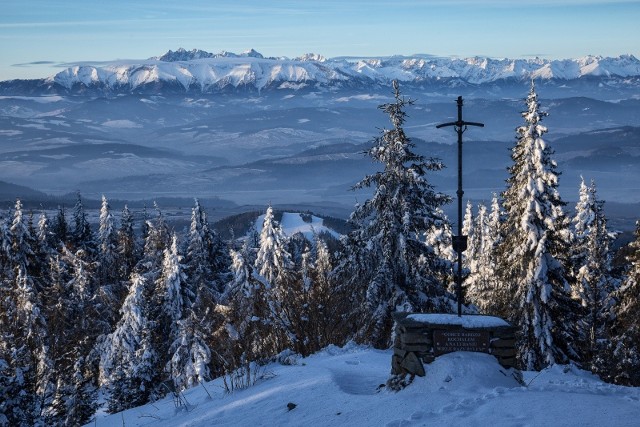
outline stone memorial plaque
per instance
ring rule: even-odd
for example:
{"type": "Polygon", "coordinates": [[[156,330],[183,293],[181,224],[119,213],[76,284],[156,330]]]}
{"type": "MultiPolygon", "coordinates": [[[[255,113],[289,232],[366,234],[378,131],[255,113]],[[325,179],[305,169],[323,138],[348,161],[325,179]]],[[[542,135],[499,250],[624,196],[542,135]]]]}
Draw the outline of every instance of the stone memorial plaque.
{"type": "Polygon", "coordinates": [[[434,352],[435,356],[457,351],[468,351],[489,353],[490,343],[490,335],[488,331],[454,330],[434,330],[433,334],[434,338],[434,352]]]}

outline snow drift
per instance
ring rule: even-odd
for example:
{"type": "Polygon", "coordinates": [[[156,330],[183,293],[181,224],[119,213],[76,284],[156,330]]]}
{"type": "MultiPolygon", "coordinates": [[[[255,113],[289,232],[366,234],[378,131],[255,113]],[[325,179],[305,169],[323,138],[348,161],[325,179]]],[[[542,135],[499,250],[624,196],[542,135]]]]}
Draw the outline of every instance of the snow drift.
{"type": "Polygon", "coordinates": [[[622,387],[604,383],[594,376],[571,366],[556,365],[539,372],[524,372],[523,386],[488,354],[460,352],[443,355],[426,367],[427,377],[417,379],[401,392],[388,391],[382,386],[389,377],[391,352],[349,345],[344,348],[330,347],[319,353],[287,366],[275,364],[265,366],[262,379],[252,387],[229,394],[224,393],[220,379],[186,391],[184,397],[189,406],[176,408],[171,397],[114,415],[99,415],[93,426],[222,426],[334,426],[338,425],[359,426],[463,425],[520,426],[548,425],[559,426],[635,426],[639,415],[640,389],[622,387]]]}

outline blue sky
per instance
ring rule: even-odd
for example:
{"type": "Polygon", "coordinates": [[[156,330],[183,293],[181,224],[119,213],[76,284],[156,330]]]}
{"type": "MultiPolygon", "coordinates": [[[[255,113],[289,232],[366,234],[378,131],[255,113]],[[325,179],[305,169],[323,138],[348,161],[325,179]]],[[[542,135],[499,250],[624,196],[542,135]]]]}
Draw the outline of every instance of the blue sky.
{"type": "Polygon", "coordinates": [[[143,59],[182,47],[216,52],[226,50],[238,53],[253,48],[267,56],[284,56],[293,57],[312,52],[327,56],[378,56],[421,53],[445,56],[462,56],[572,58],[590,54],[612,56],[628,53],[640,58],[640,1],[574,0],[502,0],[484,1],[462,0],[234,0],[190,0],[185,2],[168,0],[0,0],[0,79],[48,77],[69,65],[86,61],[107,61],[119,59],[143,59]]]}

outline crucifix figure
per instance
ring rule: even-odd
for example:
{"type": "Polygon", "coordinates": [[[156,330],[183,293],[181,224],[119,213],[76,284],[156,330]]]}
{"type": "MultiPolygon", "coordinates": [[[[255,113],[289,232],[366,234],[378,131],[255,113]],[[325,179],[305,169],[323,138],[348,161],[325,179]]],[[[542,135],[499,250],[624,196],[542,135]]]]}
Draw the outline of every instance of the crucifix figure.
{"type": "Polygon", "coordinates": [[[440,124],[435,127],[438,128],[453,126],[458,136],[457,142],[458,148],[458,187],[457,191],[458,211],[458,235],[452,237],[452,242],[453,248],[457,255],[456,295],[458,304],[458,316],[461,316],[462,310],[462,253],[467,249],[467,236],[462,236],[462,198],[464,193],[462,189],[462,136],[469,125],[473,126],[484,127],[482,123],[464,121],[462,117],[463,98],[460,95],[457,99],[457,107],[458,117],[457,121],[440,124]]]}

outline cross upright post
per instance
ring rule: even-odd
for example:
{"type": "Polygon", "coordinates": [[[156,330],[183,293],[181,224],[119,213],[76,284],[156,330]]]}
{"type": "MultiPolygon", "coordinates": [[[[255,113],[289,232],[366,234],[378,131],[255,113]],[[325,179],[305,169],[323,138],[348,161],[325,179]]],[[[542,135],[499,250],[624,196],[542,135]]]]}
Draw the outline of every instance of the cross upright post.
{"type": "Polygon", "coordinates": [[[467,236],[462,236],[462,198],[464,193],[462,189],[462,145],[463,143],[462,136],[469,126],[485,127],[483,123],[471,122],[464,121],[462,117],[463,98],[460,95],[457,99],[457,112],[458,114],[457,121],[440,124],[435,127],[438,128],[453,126],[457,133],[458,163],[458,186],[457,190],[458,212],[458,235],[452,237],[452,242],[453,248],[457,253],[456,295],[458,304],[458,316],[460,317],[462,313],[462,254],[467,248],[467,236]]]}

